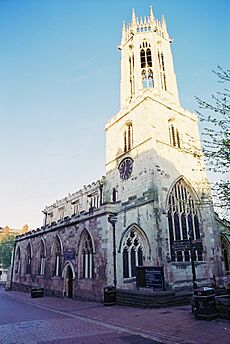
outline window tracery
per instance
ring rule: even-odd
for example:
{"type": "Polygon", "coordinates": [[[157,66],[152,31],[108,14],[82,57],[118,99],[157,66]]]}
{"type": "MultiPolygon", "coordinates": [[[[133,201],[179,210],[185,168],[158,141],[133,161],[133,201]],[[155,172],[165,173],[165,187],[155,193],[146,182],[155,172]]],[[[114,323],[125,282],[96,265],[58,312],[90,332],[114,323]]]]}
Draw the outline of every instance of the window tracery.
{"type": "Polygon", "coordinates": [[[56,236],[54,243],[53,251],[54,259],[54,265],[53,276],[61,276],[61,246],[60,239],[57,237],[56,236]]]}
{"type": "MultiPolygon", "coordinates": [[[[170,244],[171,254],[171,258],[173,262],[191,261],[189,247],[184,247],[186,248],[180,250],[174,249],[175,243],[181,242],[189,239],[189,232],[193,240],[201,240],[200,229],[200,224],[197,204],[195,199],[192,193],[182,178],[174,186],[169,196],[168,205],[168,221],[170,244]]],[[[203,259],[203,255],[202,250],[198,249],[194,249],[194,254],[195,260],[202,261],[203,259]]]]}
{"type": "Polygon", "coordinates": [[[81,266],[82,278],[93,278],[93,249],[92,240],[88,232],[86,230],[82,238],[81,255],[82,259],[81,260],[81,266]]]}
{"type": "Polygon", "coordinates": [[[152,66],[152,62],[151,45],[145,41],[140,46],[140,54],[141,68],[141,72],[143,88],[150,88],[154,87],[154,83],[152,66]]]}
{"type": "Polygon", "coordinates": [[[142,241],[138,232],[138,230],[134,229],[132,229],[129,233],[129,234],[124,243],[123,248],[123,277],[125,278],[134,277],[135,275],[135,267],[143,265],[143,246],[142,241]]]}

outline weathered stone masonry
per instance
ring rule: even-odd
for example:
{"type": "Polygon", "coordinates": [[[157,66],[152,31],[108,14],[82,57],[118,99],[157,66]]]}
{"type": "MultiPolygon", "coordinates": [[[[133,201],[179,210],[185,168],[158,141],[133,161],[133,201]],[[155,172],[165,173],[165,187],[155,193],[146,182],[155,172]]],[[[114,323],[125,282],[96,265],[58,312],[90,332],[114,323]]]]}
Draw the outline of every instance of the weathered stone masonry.
{"type": "Polygon", "coordinates": [[[47,294],[78,298],[101,300],[103,296],[103,288],[114,283],[114,254],[115,252],[117,288],[136,289],[135,266],[163,266],[168,289],[192,285],[191,254],[183,243],[187,241],[189,235],[198,245],[194,252],[198,284],[208,283],[215,276],[218,282],[223,276],[219,235],[219,229],[216,225],[200,142],[197,116],[180,106],[176,79],[170,45],[172,41],[168,34],[165,19],[160,21],[155,18],[151,7],[149,18],[137,18],[133,10],[131,25],[122,27],[121,54],[121,110],[106,123],[106,176],[95,182],[45,208],[44,212],[44,224],[41,228],[19,237],[16,242],[12,280],[14,288],[29,290],[34,285],[43,285],[47,294]],[[113,238],[113,228],[109,220],[109,215],[116,215],[115,236],[113,238]],[[113,251],[113,239],[117,250],[113,251]]]}

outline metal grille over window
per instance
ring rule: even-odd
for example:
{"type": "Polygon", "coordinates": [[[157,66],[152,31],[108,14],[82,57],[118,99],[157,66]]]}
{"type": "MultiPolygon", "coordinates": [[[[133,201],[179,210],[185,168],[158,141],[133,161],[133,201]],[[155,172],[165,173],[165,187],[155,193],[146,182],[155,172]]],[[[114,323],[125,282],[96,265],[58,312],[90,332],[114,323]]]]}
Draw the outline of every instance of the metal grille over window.
{"type": "Polygon", "coordinates": [[[196,200],[191,191],[182,178],[176,183],[171,192],[169,197],[168,206],[168,220],[170,243],[171,254],[171,258],[173,262],[191,261],[190,253],[189,238],[189,233],[192,240],[194,253],[194,257],[196,261],[203,261],[202,245],[200,233],[200,223],[197,204],[196,200]]]}
{"type": "Polygon", "coordinates": [[[135,276],[135,267],[143,265],[143,247],[137,230],[133,229],[132,229],[129,234],[124,243],[123,254],[123,278],[127,278],[135,276]]]}
{"type": "Polygon", "coordinates": [[[152,62],[151,45],[145,41],[140,46],[140,52],[141,70],[141,74],[142,78],[143,88],[150,88],[154,87],[153,73],[152,66],[152,62]]]}

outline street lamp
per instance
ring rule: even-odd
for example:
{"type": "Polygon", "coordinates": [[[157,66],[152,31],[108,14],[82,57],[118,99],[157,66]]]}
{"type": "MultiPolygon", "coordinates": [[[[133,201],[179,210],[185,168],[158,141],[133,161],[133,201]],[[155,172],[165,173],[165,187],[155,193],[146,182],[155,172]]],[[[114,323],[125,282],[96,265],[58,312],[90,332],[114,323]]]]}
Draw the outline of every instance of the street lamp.
{"type": "Polygon", "coordinates": [[[116,263],[116,244],[115,229],[115,225],[117,221],[117,217],[116,214],[110,214],[108,218],[109,223],[113,224],[112,225],[113,231],[113,264],[114,280],[114,286],[116,289],[117,284],[117,280],[116,263]]]}
{"type": "Polygon", "coordinates": [[[196,289],[197,287],[196,275],[195,266],[194,252],[193,247],[194,249],[193,240],[193,232],[190,228],[188,232],[189,240],[189,246],[191,258],[192,275],[193,279],[193,288],[196,289]]]}

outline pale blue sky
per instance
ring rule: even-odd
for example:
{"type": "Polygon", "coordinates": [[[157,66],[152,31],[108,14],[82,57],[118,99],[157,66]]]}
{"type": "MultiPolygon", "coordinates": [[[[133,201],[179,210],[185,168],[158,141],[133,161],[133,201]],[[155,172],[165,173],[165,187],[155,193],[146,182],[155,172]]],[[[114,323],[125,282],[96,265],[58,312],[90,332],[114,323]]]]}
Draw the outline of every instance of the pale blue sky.
{"type": "Polygon", "coordinates": [[[218,64],[229,68],[230,55],[229,44],[230,31],[229,22],[230,0],[157,0],[153,1],[137,0],[98,1],[60,0],[0,0],[0,124],[1,128],[0,143],[0,207],[1,211],[0,226],[8,225],[17,229],[27,222],[30,227],[39,227],[42,223],[42,210],[46,206],[104,175],[105,150],[104,124],[119,108],[120,53],[117,46],[120,42],[122,20],[130,21],[132,8],[135,8],[137,16],[149,16],[149,7],[152,3],[155,16],[160,19],[165,14],[169,33],[174,38],[173,53],[181,104],[193,112],[197,107],[194,97],[208,98],[217,88],[216,78],[211,72],[218,64]]]}

